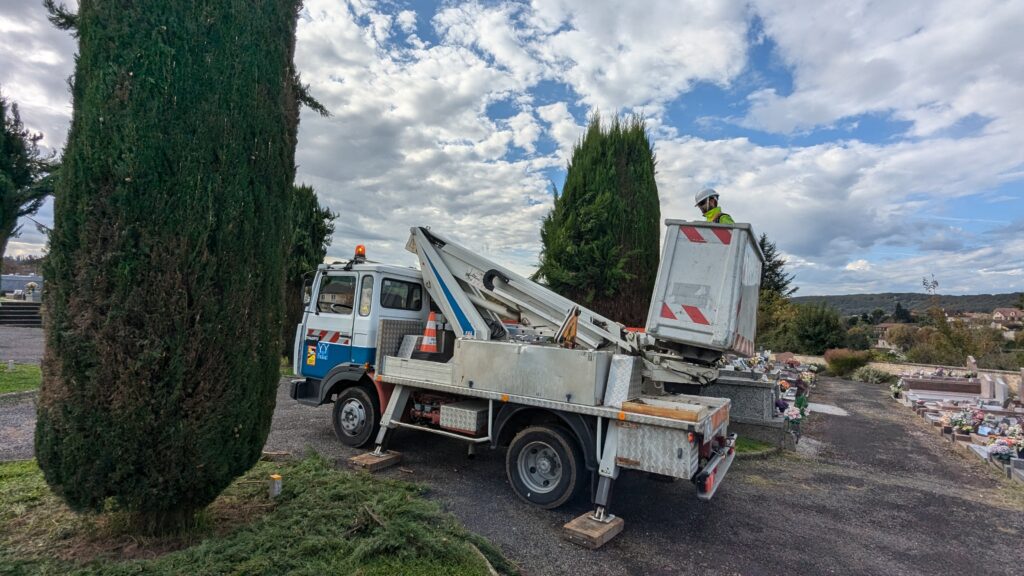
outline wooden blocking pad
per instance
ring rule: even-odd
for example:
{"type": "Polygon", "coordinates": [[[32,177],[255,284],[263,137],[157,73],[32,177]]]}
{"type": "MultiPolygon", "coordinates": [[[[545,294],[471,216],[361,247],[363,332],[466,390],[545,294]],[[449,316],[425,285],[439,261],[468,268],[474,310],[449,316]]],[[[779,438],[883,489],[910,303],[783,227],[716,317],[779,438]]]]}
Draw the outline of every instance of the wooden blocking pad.
{"type": "Polygon", "coordinates": [[[401,454],[397,452],[388,451],[384,454],[379,456],[371,452],[364,453],[353,457],[348,460],[351,466],[365,470],[369,472],[374,472],[391,466],[397,464],[401,461],[401,454]]]}
{"type": "Polygon", "coordinates": [[[609,522],[602,522],[595,520],[591,517],[592,512],[588,512],[563,525],[563,536],[569,541],[591,549],[599,548],[620,533],[624,527],[624,520],[619,517],[613,517],[609,522]]]}

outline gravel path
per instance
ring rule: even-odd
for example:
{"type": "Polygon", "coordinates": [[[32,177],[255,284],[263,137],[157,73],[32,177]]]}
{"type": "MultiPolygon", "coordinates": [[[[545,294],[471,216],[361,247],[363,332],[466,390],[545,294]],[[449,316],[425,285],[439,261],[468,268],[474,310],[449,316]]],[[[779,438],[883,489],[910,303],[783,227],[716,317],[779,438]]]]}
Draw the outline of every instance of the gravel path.
{"type": "Polygon", "coordinates": [[[10,359],[17,363],[40,364],[44,348],[44,333],[42,328],[0,326],[0,362],[7,363],[10,359]]]}
{"type": "Polygon", "coordinates": [[[32,458],[34,453],[34,430],[36,418],[36,394],[32,392],[0,395],[0,462],[32,458]]]}

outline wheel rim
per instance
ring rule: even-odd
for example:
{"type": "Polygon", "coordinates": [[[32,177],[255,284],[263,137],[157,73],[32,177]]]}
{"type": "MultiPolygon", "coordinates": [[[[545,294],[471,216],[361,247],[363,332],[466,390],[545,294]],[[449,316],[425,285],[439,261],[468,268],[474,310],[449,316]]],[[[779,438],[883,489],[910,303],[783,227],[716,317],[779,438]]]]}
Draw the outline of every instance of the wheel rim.
{"type": "Polygon", "coordinates": [[[357,436],[364,429],[366,422],[366,411],[362,403],[355,399],[349,399],[342,407],[339,418],[339,422],[344,433],[350,436],[357,436]]]}
{"type": "Polygon", "coordinates": [[[563,469],[561,460],[556,450],[550,445],[544,442],[535,441],[526,445],[519,454],[517,464],[520,477],[525,485],[531,492],[546,493],[553,491],[558,485],[562,477],[563,469]]]}

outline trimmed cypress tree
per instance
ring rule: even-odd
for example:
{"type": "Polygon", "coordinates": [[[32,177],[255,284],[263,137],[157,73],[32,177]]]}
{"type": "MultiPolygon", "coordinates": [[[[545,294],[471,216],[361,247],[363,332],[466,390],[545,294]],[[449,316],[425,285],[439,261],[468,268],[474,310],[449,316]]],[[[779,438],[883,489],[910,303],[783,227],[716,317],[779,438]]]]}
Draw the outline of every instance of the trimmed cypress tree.
{"type": "Polygon", "coordinates": [[[544,218],[541,232],[542,248],[539,268],[535,276],[561,295],[581,303],[603,315],[631,326],[644,326],[659,261],[660,226],[660,205],[655,176],[655,158],[643,118],[636,116],[622,122],[616,117],[606,131],[596,113],[590,120],[586,134],[574,148],[561,195],[555,194],[553,210],[544,218]]]}
{"type": "Polygon", "coordinates": [[[327,248],[331,243],[334,226],[333,222],[337,215],[328,208],[320,204],[313,188],[307,185],[294,186],[291,200],[292,206],[291,247],[287,266],[285,302],[285,320],[282,333],[282,356],[290,358],[294,342],[296,326],[301,320],[303,307],[303,297],[302,290],[305,275],[316,270],[317,266],[324,261],[327,248]]]}
{"type": "Polygon", "coordinates": [[[36,454],[48,484],[75,510],[101,511],[111,504],[130,512],[138,530],[155,533],[180,527],[258,460],[270,427],[278,378],[284,278],[300,91],[293,65],[298,0],[105,2],[82,0],[77,16],[54,12],[54,22],[75,29],[80,46],[72,85],[73,117],[57,185],[54,226],[47,263],[46,350],[36,432],[36,454]]]}

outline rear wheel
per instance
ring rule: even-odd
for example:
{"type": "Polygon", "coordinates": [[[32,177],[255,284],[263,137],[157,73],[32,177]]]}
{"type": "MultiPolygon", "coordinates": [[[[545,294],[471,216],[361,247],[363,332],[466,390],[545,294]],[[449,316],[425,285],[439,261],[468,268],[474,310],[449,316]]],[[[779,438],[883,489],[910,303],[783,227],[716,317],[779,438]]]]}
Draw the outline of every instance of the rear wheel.
{"type": "Polygon", "coordinates": [[[379,429],[380,421],[380,413],[379,402],[374,394],[364,387],[356,386],[347,389],[341,393],[335,401],[332,420],[336,435],[343,444],[354,447],[363,447],[369,444],[375,439],[379,429]]]}
{"type": "Polygon", "coordinates": [[[518,497],[531,504],[546,509],[555,508],[570,500],[584,483],[585,478],[582,454],[573,437],[561,427],[539,425],[529,427],[518,433],[510,443],[506,456],[506,470],[510,484],[518,497]]]}

